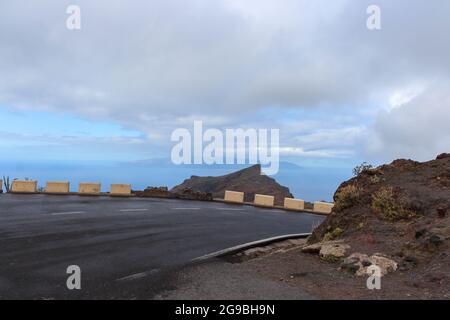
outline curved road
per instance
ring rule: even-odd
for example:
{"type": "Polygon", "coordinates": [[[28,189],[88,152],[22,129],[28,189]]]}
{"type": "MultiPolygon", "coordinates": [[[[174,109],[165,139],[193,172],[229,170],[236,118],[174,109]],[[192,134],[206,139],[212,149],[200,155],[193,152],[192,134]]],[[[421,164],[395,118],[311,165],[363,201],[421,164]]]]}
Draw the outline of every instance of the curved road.
{"type": "Polygon", "coordinates": [[[247,206],[231,205],[223,203],[149,198],[124,198],[2,194],[0,198],[0,299],[148,299],[160,292],[171,288],[171,278],[175,272],[189,264],[192,259],[222,249],[244,243],[278,235],[309,232],[313,224],[323,220],[323,216],[247,206]],[[70,264],[81,267],[81,290],[67,290],[66,282],[69,275],[65,272],[70,264]]]}

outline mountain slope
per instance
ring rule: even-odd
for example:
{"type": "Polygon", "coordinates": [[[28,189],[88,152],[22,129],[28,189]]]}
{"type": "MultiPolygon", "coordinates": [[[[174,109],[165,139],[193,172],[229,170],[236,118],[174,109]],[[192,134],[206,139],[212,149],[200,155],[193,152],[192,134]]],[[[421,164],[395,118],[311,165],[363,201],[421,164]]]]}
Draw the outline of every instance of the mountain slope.
{"type": "Polygon", "coordinates": [[[248,168],[229,174],[222,176],[212,177],[210,176],[206,177],[192,176],[181,184],[171,189],[171,192],[180,192],[184,189],[188,188],[199,191],[212,193],[214,198],[223,198],[225,190],[245,192],[245,201],[251,202],[254,198],[254,194],[256,193],[275,196],[275,204],[282,205],[285,197],[293,197],[288,188],[281,185],[272,178],[265,175],[261,175],[261,166],[258,164],[248,168]]]}
{"type": "MultiPolygon", "coordinates": [[[[380,253],[395,260],[399,265],[400,270],[406,271],[410,269],[416,271],[416,280],[420,278],[427,282],[432,277],[441,277],[443,283],[449,283],[450,245],[450,154],[441,154],[434,160],[423,162],[402,159],[371,169],[365,170],[355,177],[341,184],[334,196],[335,204],[333,211],[308,239],[308,243],[314,244],[333,239],[343,242],[351,246],[351,252],[369,255],[380,253]]],[[[433,284],[439,284],[440,280],[433,284]]]]}

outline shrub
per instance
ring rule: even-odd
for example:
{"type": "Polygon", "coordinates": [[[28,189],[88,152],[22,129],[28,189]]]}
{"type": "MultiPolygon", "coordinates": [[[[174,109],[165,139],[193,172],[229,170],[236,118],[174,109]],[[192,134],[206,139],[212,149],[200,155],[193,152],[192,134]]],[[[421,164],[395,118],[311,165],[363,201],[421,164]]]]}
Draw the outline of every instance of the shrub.
{"type": "Polygon", "coordinates": [[[370,177],[370,181],[372,184],[376,184],[380,182],[381,180],[381,178],[377,175],[372,176],[370,177]]]}
{"type": "Polygon", "coordinates": [[[321,257],[322,260],[329,263],[335,263],[341,260],[339,259],[341,258],[336,257],[332,255],[328,255],[321,257]]]}
{"type": "Polygon", "coordinates": [[[332,231],[328,232],[324,235],[323,240],[324,242],[333,240],[337,238],[342,235],[344,231],[340,228],[338,227],[332,231]]]}
{"type": "Polygon", "coordinates": [[[394,191],[392,187],[381,187],[372,197],[372,209],[382,217],[383,219],[391,221],[397,221],[402,219],[406,219],[414,216],[414,213],[404,208],[398,201],[395,196],[394,191]]]}
{"type": "Polygon", "coordinates": [[[357,176],[362,173],[369,170],[373,169],[373,167],[372,165],[367,163],[368,162],[364,162],[361,164],[356,166],[353,170],[353,175],[356,176],[357,176]]]}
{"type": "Polygon", "coordinates": [[[358,204],[359,201],[360,191],[356,186],[352,185],[349,185],[342,188],[336,193],[335,198],[335,207],[334,207],[336,211],[340,211],[358,204]]]}
{"type": "Polygon", "coordinates": [[[3,181],[5,189],[5,190],[8,194],[10,191],[11,186],[10,177],[8,176],[3,176],[3,181]]]}

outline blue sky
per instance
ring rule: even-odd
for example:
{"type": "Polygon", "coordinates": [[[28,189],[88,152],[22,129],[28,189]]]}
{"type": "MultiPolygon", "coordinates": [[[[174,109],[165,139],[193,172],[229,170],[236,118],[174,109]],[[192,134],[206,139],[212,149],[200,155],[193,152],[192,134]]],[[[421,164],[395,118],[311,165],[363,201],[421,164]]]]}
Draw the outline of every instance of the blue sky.
{"type": "MultiPolygon", "coordinates": [[[[5,152],[2,153],[0,160],[24,160],[31,154],[36,161],[45,160],[75,160],[86,161],[95,160],[108,162],[119,161],[130,161],[155,158],[168,158],[170,149],[174,144],[166,137],[167,141],[163,152],[153,153],[154,146],[151,139],[145,137],[145,133],[125,128],[121,124],[110,121],[98,121],[83,119],[68,112],[64,113],[45,111],[19,110],[0,106],[0,117],[3,122],[3,127],[0,133],[0,144],[5,152]]],[[[275,126],[281,128],[296,125],[297,119],[302,119],[302,123],[327,121],[328,112],[319,110],[313,113],[302,110],[290,110],[280,117],[276,108],[267,108],[256,115],[259,122],[269,122],[276,117],[283,125],[275,126]]],[[[348,159],[352,150],[347,150],[340,156],[299,158],[295,153],[285,152],[280,160],[301,164],[305,166],[329,166],[333,167],[348,166],[359,162],[359,158],[348,159]]],[[[355,115],[349,112],[346,119],[340,119],[342,128],[346,128],[346,122],[352,121],[355,115]]],[[[304,130],[305,136],[312,135],[317,131],[306,126],[304,130]]],[[[254,122],[255,128],[259,125],[254,122]]]]}
{"type": "Polygon", "coordinates": [[[126,130],[120,124],[108,122],[92,121],[86,120],[68,113],[61,113],[25,110],[18,110],[2,106],[0,109],[0,117],[2,120],[2,131],[13,133],[21,133],[25,135],[34,136],[44,135],[53,136],[84,136],[101,138],[110,137],[133,137],[137,138],[142,134],[135,130],[126,130]]]}
{"type": "Polygon", "coordinates": [[[125,129],[119,124],[109,121],[95,121],[83,119],[68,112],[61,113],[26,110],[17,110],[0,106],[0,118],[2,122],[2,128],[0,132],[0,145],[3,151],[0,157],[0,161],[34,161],[39,162],[44,160],[61,161],[73,160],[86,161],[104,161],[104,162],[137,160],[151,156],[151,152],[138,148],[142,141],[142,133],[135,130],[125,129]]]}

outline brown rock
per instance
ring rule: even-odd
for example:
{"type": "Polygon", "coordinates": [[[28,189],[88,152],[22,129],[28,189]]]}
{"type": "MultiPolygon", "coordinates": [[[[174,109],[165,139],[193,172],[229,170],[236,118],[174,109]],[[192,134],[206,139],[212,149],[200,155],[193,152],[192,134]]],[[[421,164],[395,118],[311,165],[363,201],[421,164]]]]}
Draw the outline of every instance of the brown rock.
{"type": "Polygon", "coordinates": [[[322,247],[322,243],[317,243],[315,244],[309,245],[302,248],[301,251],[304,253],[319,254],[320,251],[322,247]]]}
{"type": "Polygon", "coordinates": [[[176,198],[181,199],[197,200],[204,201],[212,201],[213,199],[212,194],[208,192],[205,192],[194,190],[190,188],[186,188],[177,192],[171,192],[174,193],[176,198]]]}
{"type": "Polygon", "coordinates": [[[176,192],[169,191],[167,187],[148,187],[143,191],[133,191],[134,194],[139,197],[148,197],[169,198],[173,198],[194,200],[209,201],[213,200],[211,193],[204,192],[198,191],[188,188],[180,189],[176,192]]]}
{"type": "MultiPolygon", "coordinates": [[[[390,272],[393,272],[397,270],[397,264],[395,261],[380,254],[375,254],[370,257],[370,261],[381,269],[381,275],[385,275],[390,272]]],[[[367,270],[365,270],[365,274],[367,274],[367,270]]]]}
{"type": "Polygon", "coordinates": [[[344,259],[340,267],[351,272],[359,276],[364,276],[368,274],[367,270],[369,266],[374,265],[379,267],[381,272],[382,276],[387,274],[387,273],[396,271],[398,266],[396,262],[382,254],[377,253],[369,257],[368,255],[360,253],[354,253],[344,259]]]}
{"type": "Polygon", "coordinates": [[[134,194],[139,197],[156,197],[167,198],[171,198],[174,196],[169,192],[167,187],[148,187],[143,191],[133,191],[134,194]]]}
{"type": "Polygon", "coordinates": [[[330,259],[328,258],[337,259],[344,257],[348,249],[350,249],[350,246],[346,244],[342,243],[330,242],[324,242],[321,247],[319,254],[321,258],[330,259]]]}
{"type": "Polygon", "coordinates": [[[443,159],[450,158],[450,153],[443,153],[439,155],[436,157],[436,161],[437,160],[443,159]]]}
{"type": "Polygon", "coordinates": [[[214,198],[224,198],[225,190],[236,191],[240,191],[245,193],[244,201],[249,202],[253,202],[255,193],[275,196],[275,205],[283,205],[285,196],[291,198],[294,196],[289,192],[289,189],[279,184],[272,178],[261,174],[261,165],[255,165],[250,167],[227,175],[214,177],[205,177],[193,176],[189,179],[187,179],[181,184],[171,189],[171,192],[178,193],[187,188],[198,191],[211,193],[214,198]]]}

